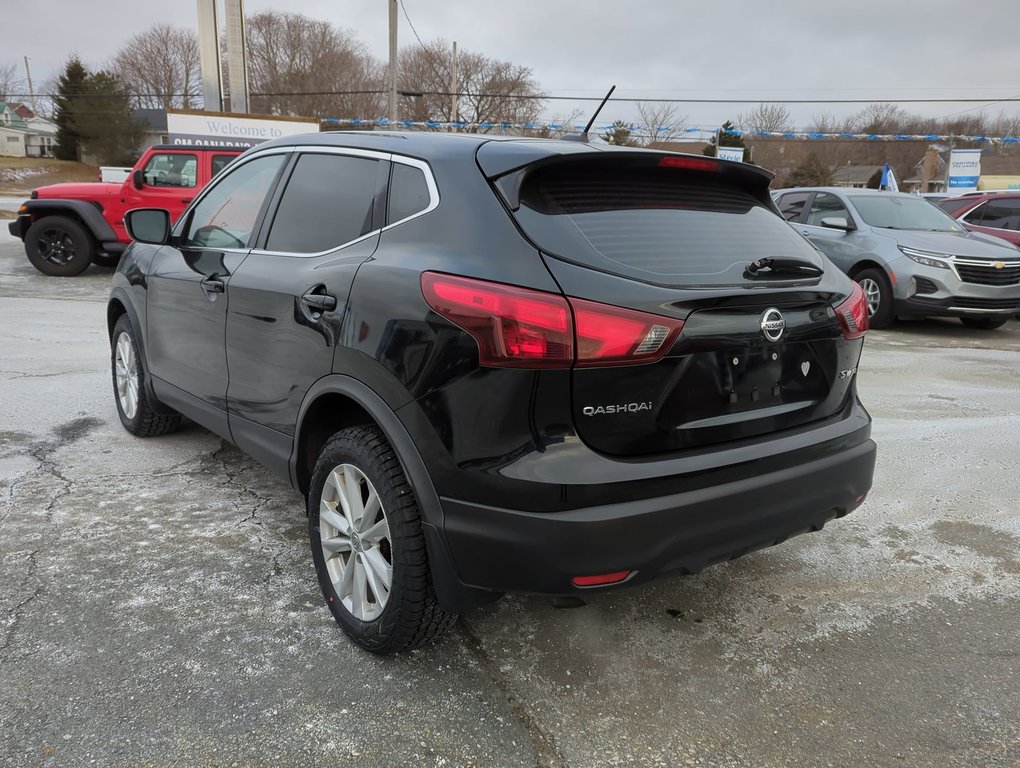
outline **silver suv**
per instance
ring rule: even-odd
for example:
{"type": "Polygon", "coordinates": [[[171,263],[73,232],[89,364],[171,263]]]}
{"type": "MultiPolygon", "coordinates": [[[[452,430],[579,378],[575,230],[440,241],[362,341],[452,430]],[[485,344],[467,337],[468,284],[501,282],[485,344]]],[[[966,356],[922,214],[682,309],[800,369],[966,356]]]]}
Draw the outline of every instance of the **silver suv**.
{"type": "Polygon", "coordinates": [[[1020,249],[1002,240],[968,230],[926,200],[914,195],[867,189],[841,188],[795,188],[776,191],[773,196],[784,218],[838,266],[861,285],[867,297],[872,328],[886,327],[898,316],[956,316],[965,326],[987,330],[998,328],[1020,310],[1020,249]]]}

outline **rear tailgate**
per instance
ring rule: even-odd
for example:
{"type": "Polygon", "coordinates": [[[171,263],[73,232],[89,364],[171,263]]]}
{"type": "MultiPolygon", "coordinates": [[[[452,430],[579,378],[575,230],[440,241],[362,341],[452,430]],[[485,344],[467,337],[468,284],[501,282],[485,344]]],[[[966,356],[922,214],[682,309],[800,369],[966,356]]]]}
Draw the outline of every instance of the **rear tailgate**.
{"type": "Polygon", "coordinates": [[[541,251],[548,268],[572,303],[579,351],[620,344],[620,335],[637,334],[625,343],[634,355],[579,362],[573,373],[573,415],[578,434],[594,449],[613,455],[632,456],[717,444],[803,425],[839,413],[848,398],[863,341],[836,309],[851,297],[853,283],[777,216],[767,193],[769,174],[742,164],[665,154],[589,152],[542,160],[493,179],[519,226],[541,251]],[[633,331],[628,330],[629,317],[600,312],[600,304],[635,311],[633,331]],[[749,263],[768,258],[784,268],[748,270],[749,263]],[[663,347],[649,360],[647,351],[660,341],[663,347]]]}

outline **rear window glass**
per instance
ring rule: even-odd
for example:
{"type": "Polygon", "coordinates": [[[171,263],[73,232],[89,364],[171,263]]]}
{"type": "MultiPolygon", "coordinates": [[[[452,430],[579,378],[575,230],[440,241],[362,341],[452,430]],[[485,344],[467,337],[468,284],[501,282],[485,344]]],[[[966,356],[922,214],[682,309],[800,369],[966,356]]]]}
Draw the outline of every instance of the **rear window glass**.
{"type": "Polygon", "coordinates": [[[600,270],[658,284],[702,286],[743,282],[743,268],[750,262],[763,257],[799,258],[822,267],[819,254],[781,218],[750,194],[731,184],[670,168],[624,166],[615,162],[589,162],[583,163],[564,162],[534,170],[524,181],[517,219],[530,238],[548,254],[600,270]]]}

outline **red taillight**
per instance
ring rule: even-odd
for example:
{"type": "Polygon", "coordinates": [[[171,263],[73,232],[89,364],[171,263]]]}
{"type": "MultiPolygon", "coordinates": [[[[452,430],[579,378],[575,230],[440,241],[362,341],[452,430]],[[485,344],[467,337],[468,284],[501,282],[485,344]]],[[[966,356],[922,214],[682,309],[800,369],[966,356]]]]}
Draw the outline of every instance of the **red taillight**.
{"type": "Polygon", "coordinates": [[[627,579],[634,571],[626,570],[597,575],[583,576],[574,576],[571,581],[575,587],[587,587],[600,586],[619,583],[627,579]]]}
{"type": "Polygon", "coordinates": [[[658,164],[660,167],[664,167],[713,172],[718,171],[718,162],[715,160],[690,157],[672,156],[662,157],[658,164]]]}
{"type": "Polygon", "coordinates": [[[573,308],[576,329],[577,366],[593,366],[650,362],[660,359],[671,347],[683,325],[683,321],[578,299],[570,298],[569,302],[573,308]]]}
{"type": "Polygon", "coordinates": [[[844,337],[849,340],[859,338],[865,335],[869,328],[869,320],[867,299],[861,286],[854,281],[851,293],[847,299],[835,308],[836,315],[842,327],[844,337]]]}
{"type": "Polygon", "coordinates": [[[431,308],[472,335],[478,344],[480,364],[493,367],[558,368],[638,364],[656,361],[666,354],[682,329],[683,321],[580,299],[568,299],[555,294],[485,281],[427,272],[421,278],[423,295],[431,308]]]}
{"type": "Polygon", "coordinates": [[[569,305],[562,296],[506,285],[433,273],[423,273],[421,280],[423,294],[430,307],[472,335],[478,344],[480,364],[489,366],[534,368],[569,367],[574,360],[573,331],[569,305]]]}

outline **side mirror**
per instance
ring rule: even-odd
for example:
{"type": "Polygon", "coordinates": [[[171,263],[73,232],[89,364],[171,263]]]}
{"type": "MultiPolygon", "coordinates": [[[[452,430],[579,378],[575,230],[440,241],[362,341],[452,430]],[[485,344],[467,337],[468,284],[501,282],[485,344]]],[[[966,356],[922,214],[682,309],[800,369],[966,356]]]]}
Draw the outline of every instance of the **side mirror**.
{"type": "Polygon", "coordinates": [[[843,230],[845,232],[849,232],[854,229],[845,217],[826,217],[821,220],[821,227],[843,230]]]}
{"type": "Polygon", "coordinates": [[[132,176],[133,186],[137,189],[142,189],[144,182],[144,173],[142,169],[138,169],[133,172],[132,176]]]}
{"type": "Polygon", "coordinates": [[[125,226],[132,239],[139,242],[157,245],[166,244],[169,240],[171,225],[170,213],[163,209],[148,208],[131,210],[125,214],[125,226]]]}

